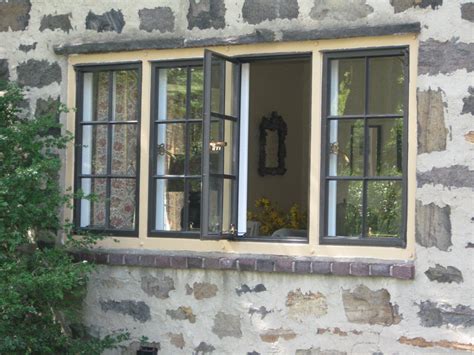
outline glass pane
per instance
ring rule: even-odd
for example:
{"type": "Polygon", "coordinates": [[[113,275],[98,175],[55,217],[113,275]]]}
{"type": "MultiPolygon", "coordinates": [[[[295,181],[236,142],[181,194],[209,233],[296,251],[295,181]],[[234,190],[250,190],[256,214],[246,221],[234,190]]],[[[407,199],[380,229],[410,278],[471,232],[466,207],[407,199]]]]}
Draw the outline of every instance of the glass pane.
{"type": "Polygon", "coordinates": [[[330,80],[330,115],[350,115],[363,114],[365,110],[365,58],[349,59],[331,60],[330,69],[331,71],[329,76],[330,80]]]}
{"type": "Polygon", "coordinates": [[[112,174],[135,176],[136,174],[137,146],[137,125],[133,124],[122,124],[118,125],[112,125],[112,174]]]}
{"type": "Polygon", "coordinates": [[[369,237],[400,237],[400,231],[402,224],[402,183],[399,181],[368,181],[367,209],[367,230],[366,235],[369,237]]]}
{"type": "Polygon", "coordinates": [[[368,176],[402,176],[402,148],[403,126],[403,118],[398,119],[370,119],[368,122],[368,176]]]}
{"type": "Polygon", "coordinates": [[[224,114],[236,117],[239,109],[238,104],[238,93],[240,89],[237,86],[238,82],[237,77],[238,71],[237,73],[238,66],[231,62],[225,62],[225,106],[224,114]]]}
{"type": "Polygon", "coordinates": [[[189,167],[189,175],[201,175],[201,167],[202,145],[202,123],[189,123],[188,134],[189,142],[190,146],[189,167]]]}
{"type": "Polygon", "coordinates": [[[224,74],[225,66],[225,62],[218,58],[214,57],[212,58],[211,73],[211,111],[218,113],[224,113],[224,87],[225,83],[224,81],[225,77],[224,74]]]}
{"type": "Polygon", "coordinates": [[[115,85],[114,100],[115,112],[114,110],[113,120],[117,121],[132,120],[138,120],[138,72],[135,70],[123,70],[114,72],[114,81],[115,85]]]}
{"type": "Polygon", "coordinates": [[[98,175],[107,173],[107,141],[108,137],[107,132],[107,125],[84,125],[82,133],[82,174],[98,175]]]}
{"type": "Polygon", "coordinates": [[[155,147],[157,155],[157,169],[156,173],[159,175],[182,175],[185,173],[184,168],[186,152],[186,124],[176,123],[171,123],[167,124],[157,124],[157,146],[155,147]]]}
{"type": "Polygon", "coordinates": [[[177,68],[161,69],[160,68],[158,78],[158,120],[175,119],[182,119],[186,118],[186,103],[187,81],[187,68],[181,68],[177,68]]]}
{"type": "Polygon", "coordinates": [[[403,114],[404,104],[404,65],[402,56],[388,57],[373,58],[369,59],[369,112],[373,114],[403,114]]]}
{"type": "Polygon", "coordinates": [[[156,183],[155,230],[159,230],[180,231],[184,229],[183,222],[184,224],[184,208],[185,204],[184,191],[184,179],[156,179],[155,182],[156,183]]]}
{"type": "Polygon", "coordinates": [[[328,121],[329,127],[329,145],[328,149],[329,155],[329,176],[362,176],[364,164],[364,120],[341,120],[332,120],[328,121]]]}
{"type": "Polygon", "coordinates": [[[328,204],[327,208],[328,228],[327,232],[329,236],[337,236],[360,237],[362,228],[362,207],[363,185],[363,181],[328,181],[328,204]]]}
{"type": "Polygon", "coordinates": [[[117,229],[134,229],[135,225],[135,214],[136,194],[135,179],[111,179],[110,215],[110,227],[117,229]]]}
{"type": "Polygon", "coordinates": [[[94,74],[94,88],[95,88],[93,97],[95,105],[95,109],[94,120],[99,121],[107,121],[109,113],[109,87],[110,79],[109,72],[98,72],[94,74]]]}
{"type": "Polygon", "coordinates": [[[80,206],[80,226],[86,228],[105,228],[106,224],[106,179],[102,178],[97,178],[93,179],[85,178],[81,180],[81,189],[85,197],[89,197],[89,199],[85,198],[81,199],[80,206]]]}
{"type": "Polygon", "coordinates": [[[189,179],[187,181],[189,190],[188,207],[188,216],[189,224],[188,229],[191,231],[200,231],[200,222],[201,214],[200,216],[201,206],[201,179],[189,179]]]}
{"type": "Polygon", "coordinates": [[[203,67],[193,67],[189,70],[191,70],[191,82],[190,105],[190,109],[191,111],[189,115],[189,119],[202,119],[203,115],[203,67]]]}
{"type": "Polygon", "coordinates": [[[233,193],[234,180],[211,177],[210,180],[209,203],[209,232],[212,233],[230,233],[232,218],[232,211],[234,198],[233,193]]]}
{"type": "Polygon", "coordinates": [[[234,136],[235,122],[228,120],[217,120],[212,122],[211,121],[210,144],[210,173],[219,174],[225,174],[234,175],[234,160],[233,156],[234,152],[234,136]]]}

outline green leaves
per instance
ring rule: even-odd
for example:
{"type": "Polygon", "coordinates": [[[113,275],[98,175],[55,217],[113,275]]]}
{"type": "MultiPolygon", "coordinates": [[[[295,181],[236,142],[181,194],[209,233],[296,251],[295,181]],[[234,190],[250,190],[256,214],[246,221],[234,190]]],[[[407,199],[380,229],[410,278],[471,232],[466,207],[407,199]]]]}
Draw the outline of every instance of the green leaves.
{"type": "Polygon", "coordinates": [[[49,354],[98,354],[126,338],[126,334],[98,339],[88,337],[87,332],[77,333],[73,331],[81,321],[81,305],[86,289],[87,277],[93,267],[88,263],[74,261],[67,249],[63,245],[54,246],[58,233],[67,234],[66,244],[78,247],[88,247],[98,238],[89,236],[77,242],[71,237],[71,225],[63,225],[59,217],[61,208],[71,201],[72,195],[63,195],[58,178],[61,167],[60,152],[73,139],[69,132],[61,136],[53,136],[49,133],[62,126],[53,118],[65,109],[59,105],[58,112],[42,117],[28,118],[22,116],[19,107],[23,99],[20,89],[10,84],[5,94],[0,97],[0,353],[49,354]]]}

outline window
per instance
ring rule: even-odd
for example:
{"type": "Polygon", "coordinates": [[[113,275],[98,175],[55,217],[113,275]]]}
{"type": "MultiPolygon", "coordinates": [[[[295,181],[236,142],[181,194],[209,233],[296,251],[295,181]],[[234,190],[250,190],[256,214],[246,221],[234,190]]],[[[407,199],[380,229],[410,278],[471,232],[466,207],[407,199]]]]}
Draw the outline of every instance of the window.
{"type": "Polygon", "coordinates": [[[76,191],[82,191],[84,197],[76,200],[75,211],[75,225],[84,230],[122,235],[136,235],[137,231],[139,155],[140,70],[138,65],[121,66],[81,67],[77,68],[78,82],[78,105],[76,133],[76,173],[76,191]]]}
{"type": "Polygon", "coordinates": [[[408,78],[407,74],[408,52],[406,48],[359,51],[331,52],[325,54],[324,67],[325,96],[323,114],[323,131],[322,188],[324,195],[324,204],[321,208],[323,222],[321,226],[322,243],[337,244],[386,245],[401,246],[405,244],[406,206],[406,176],[407,136],[406,131],[408,78]]]}
{"type": "Polygon", "coordinates": [[[154,66],[153,103],[151,147],[150,202],[150,209],[149,221],[151,233],[154,234],[174,236],[178,235],[199,236],[201,224],[201,170],[202,138],[203,92],[203,74],[202,61],[190,61],[186,62],[164,62],[158,63],[154,66]]]}
{"type": "Polygon", "coordinates": [[[412,35],[357,40],[336,40],[267,44],[261,48],[251,45],[214,47],[212,51],[201,48],[141,51],[71,57],[71,69],[76,71],[76,101],[70,99],[69,106],[77,106],[75,129],[75,171],[68,170],[68,181],[74,181],[75,189],[95,198],[77,198],[74,207],[75,225],[85,231],[103,232],[111,236],[137,236],[122,239],[120,245],[107,238],[100,245],[109,248],[143,248],[187,251],[253,253],[302,256],[333,256],[411,259],[414,249],[415,146],[416,124],[414,116],[416,84],[407,71],[416,69],[417,40],[412,35]],[[279,131],[270,129],[272,120],[278,121],[279,131]],[[295,221],[283,220],[286,216],[298,216],[295,221]],[[262,153],[262,141],[267,145],[262,153]]]}

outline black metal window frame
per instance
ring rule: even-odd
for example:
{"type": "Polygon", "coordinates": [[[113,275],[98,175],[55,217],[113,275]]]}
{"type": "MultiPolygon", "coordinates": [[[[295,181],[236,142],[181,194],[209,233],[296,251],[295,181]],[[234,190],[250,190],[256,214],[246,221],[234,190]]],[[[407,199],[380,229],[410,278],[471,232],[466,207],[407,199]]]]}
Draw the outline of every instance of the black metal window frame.
{"type": "Polygon", "coordinates": [[[138,237],[139,218],[140,172],[140,151],[141,111],[142,61],[133,62],[106,64],[83,64],[74,66],[76,74],[76,106],[77,108],[75,118],[75,149],[74,154],[75,158],[74,171],[74,192],[79,191],[81,184],[81,179],[86,178],[106,178],[106,228],[88,228],[80,227],[81,199],[77,198],[74,200],[73,223],[75,231],[79,233],[84,232],[89,232],[97,234],[118,236],[123,237],[138,237]],[[91,121],[86,123],[82,121],[83,109],[83,92],[84,86],[83,77],[84,73],[95,72],[109,72],[109,76],[115,71],[120,70],[137,70],[138,74],[138,81],[137,86],[138,92],[137,115],[136,120],[116,121],[111,121],[112,89],[111,91],[112,80],[109,80],[109,105],[107,121],[91,121]],[[112,125],[133,124],[137,126],[136,176],[111,174],[112,125]],[[111,179],[115,178],[135,179],[135,229],[122,229],[110,228],[110,211],[111,179]],[[98,175],[94,174],[86,175],[82,175],[82,127],[85,125],[106,125],[108,138],[107,143],[107,173],[98,175]]]}
{"type": "MultiPolygon", "coordinates": [[[[172,231],[155,229],[156,203],[156,185],[155,181],[158,179],[184,179],[184,191],[185,201],[188,201],[189,190],[189,184],[190,180],[197,180],[201,181],[202,175],[192,175],[186,174],[189,169],[190,141],[189,132],[189,124],[203,123],[203,119],[193,119],[189,117],[190,113],[191,81],[191,68],[199,67],[203,69],[203,61],[201,57],[193,59],[156,61],[152,62],[151,93],[151,108],[150,127],[149,182],[148,229],[148,235],[151,237],[162,237],[200,239],[200,231],[172,231]],[[159,175],[155,174],[157,167],[157,156],[158,152],[156,148],[155,143],[157,136],[157,130],[159,125],[167,125],[170,124],[186,124],[185,147],[186,152],[185,161],[185,170],[183,175],[159,175]],[[186,114],[184,118],[177,119],[157,120],[159,107],[158,98],[158,82],[159,70],[169,68],[187,68],[186,93],[186,114]]],[[[185,202],[184,217],[184,224],[188,228],[187,220],[189,217],[189,205],[185,202]]]]}
{"type": "Polygon", "coordinates": [[[321,169],[320,192],[321,199],[320,210],[320,245],[327,245],[380,246],[406,248],[407,214],[407,180],[408,158],[408,114],[409,92],[409,46],[398,46],[395,47],[372,48],[348,50],[323,51],[322,111],[321,142],[321,169]],[[328,175],[329,163],[328,153],[329,121],[333,119],[364,119],[364,173],[363,177],[342,176],[336,177],[328,175]],[[400,55],[404,60],[404,108],[402,114],[368,114],[368,91],[369,75],[368,64],[369,58],[382,57],[391,57],[400,55]],[[367,183],[369,181],[402,181],[402,218],[401,234],[399,238],[387,237],[378,238],[365,236],[367,208],[367,183]],[[403,117],[402,150],[402,177],[368,176],[367,172],[368,138],[369,120],[374,119],[395,119],[403,117]],[[329,110],[330,102],[330,61],[336,59],[354,59],[357,58],[365,58],[365,82],[364,113],[359,115],[331,115],[329,110]],[[361,237],[328,236],[327,230],[328,226],[328,184],[329,180],[344,181],[363,181],[362,221],[361,237]]]}

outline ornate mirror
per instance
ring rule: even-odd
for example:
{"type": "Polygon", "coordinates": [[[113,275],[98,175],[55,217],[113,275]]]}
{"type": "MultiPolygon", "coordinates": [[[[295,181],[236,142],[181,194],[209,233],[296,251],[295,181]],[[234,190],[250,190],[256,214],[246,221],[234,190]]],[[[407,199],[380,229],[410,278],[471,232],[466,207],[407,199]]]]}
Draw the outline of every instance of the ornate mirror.
{"type": "Polygon", "coordinates": [[[259,167],[258,171],[261,176],[270,175],[284,175],[286,171],[285,165],[286,151],[285,141],[287,133],[287,126],[282,117],[273,111],[269,117],[263,117],[259,128],[260,132],[259,137],[260,148],[259,155],[259,167]]]}

